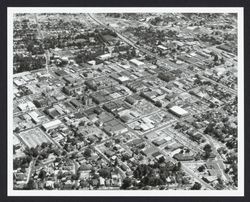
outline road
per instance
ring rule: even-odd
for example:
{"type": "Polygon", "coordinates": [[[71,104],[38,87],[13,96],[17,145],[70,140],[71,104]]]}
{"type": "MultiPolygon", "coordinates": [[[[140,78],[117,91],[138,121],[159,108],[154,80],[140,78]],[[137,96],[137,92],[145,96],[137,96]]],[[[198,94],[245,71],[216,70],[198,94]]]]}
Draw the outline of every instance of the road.
{"type": "MultiPolygon", "coordinates": [[[[89,17],[97,23],[107,28],[108,29],[112,29],[116,34],[117,32],[117,36],[128,44],[144,53],[153,57],[157,59],[162,60],[158,55],[154,54],[147,50],[134,44],[131,40],[121,34],[111,27],[108,26],[103,23],[97,19],[95,18],[93,14],[88,14],[89,17]]],[[[172,162],[176,163],[179,161],[177,161],[166,154],[166,152],[161,149],[157,147],[149,140],[145,138],[146,133],[142,135],[141,135],[132,129],[130,128],[125,124],[121,122],[128,130],[134,134],[139,138],[144,140],[146,142],[151,146],[155,148],[155,151],[158,151],[171,160],[172,162]]],[[[207,189],[215,189],[201,179],[192,171],[186,166],[182,164],[182,169],[191,176],[197,181],[202,184],[203,187],[207,189]]],[[[46,50],[44,56],[45,54],[46,62],[46,68],[48,72],[50,72],[49,65],[49,52],[50,51],[46,50]]],[[[42,39],[44,37],[37,19],[37,15],[35,15],[35,18],[38,25],[38,32],[42,39]]],[[[154,129],[154,130],[147,132],[151,133],[157,130],[159,130],[166,127],[166,125],[162,126],[154,129]]],[[[216,83],[220,86],[226,87],[224,85],[212,80],[211,81],[212,83],[216,83]]],[[[186,69],[184,70],[190,73],[194,74],[195,73],[186,69]]],[[[104,155],[97,150],[104,158],[106,158],[105,155],[104,155]]],[[[208,80],[210,80],[209,79],[201,75],[201,77],[203,77],[208,80]]],[[[109,160],[110,159],[105,159],[107,160],[109,160]]],[[[231,92],[234,93],[236,92],[231,92]]]]}
{"type": "MultiPolygon", "coordinates": [[[[132,42],[126,37],[122,35],[113,28],[104,24],[104,23],[95,18],[93,14],[88,14],[91,19],[96,22],[108,29],[110,29],[114,31],[120,39],[121,39],[128,44],[135,48],[140,50],[140,51],[149,55],[157,59],[161,60],[162,58],[141,47],[139,47],[132,42]]],[[[183,165],[183,170],[187,172],[189,174],[195,179],[199,182],[206,188],[210,189],[214,189],[213,187],[206,183],[194,174],[191,170],[184,166],[183,165]]],[[[152,142],[143,137],[132,129],[128,127],[123,123],[121,124],[125,125],[129,130],[129,131],[137,135],[138,138],[142,139],[148,143],[150,145],[156,148],[156,152],[157,150],[159,151],[162,153],[163,153],[161,149],[158,148],[153,145],[152,142]]],[[[149,133],[151,133],[155,131],[155,130],[159,130],[162,128],[166,127],[166,125],[164,125],[160,127],[148,132],[149,133]]],[[[224,85],[219,83],[212,80],[211,82],[214,83],[216,83],[221,86],[225,87],[224,85]]],[[[195,73],[186,69],[189,73],[193,74],[195,73]]],[[[207,78],[201,75],[204,79],[208,79],[207,78]]],[[[173,159],[170,160],[176,162],[178,162],[173,159]]],[[[147,134],[146,132],[143,136],[145,137],[145,134],[147,134]]],[[[231,91],[232,91],[232,89],[228,89],[231,91]]],[[[166,156],[166,155],[167,154],[163,155],[166,156]]]]}
{"type": "MultiPolygon", "coordinates": [[[[149,145],[154,148],[155,148],[156,153],[158,151],[168,160],[176,164],[179,161],[177,161],[171,157],[167,154],[161,149],[155,146],[151,141],[146,138],[145,138],[145,134],[151,133],[157,130],[159,130],[166,127],[166,125],[164,125],[160,127],[156,128],[153,130],[149,132],[144,134],[144,135],[141,135],[135,131],[119,120],[118,120],[122,125],[128,129],[128,131],[136,135],[137,137],[137,138],[141,139],[147,143],[149,145]]],[[[212,186],[205,182],[201,179],[186,166],[182,164],[182,170],[187,173],[194,179],[200,183],[203,187],[207,189],[214,190],[214,188],[212,186]]]]}
{"type": "MultiPolygon", "coordinates": [[[[94,21],[107,28],[108,29],[112,29],[117,35],[117,36],[128,44],[135,48],[140,50],[140,51],[145,53],[157,59],[163,59],[158,56],[159,55],[154,54],[147,50],[134,44],[131,40],[126,37],[122,35],[117,31],[113,28],[109,26],[106,25],[93,16],[93,14],[89,14],[89,15],[94,21]]],[[[202,79],[208,80],[209,81],[214,84],[216,84],[220,87],[224,88],[225,89],[231,93],[235,95],[237,95],[237,91],[233,89],[228,87],[223,84],[213,80],[202,75],[202,71],[201,73],[198,73],[202,79]]],[[[216,149],[213,144],[213,143],[210,138],[206,137],[206,139],[208,139],[213,148],[214,151],[216,155],[219,160],[219,161],[223,161],[222,160],[216,149]]],[[[186,69],[185,69],[187,72],[192,74],[195,73],[190,70],[186,69]]],[[[228,180],[230,180],[231,179],[227,176],[229,175],[225,175],[228,180]]],[[[206,111],[211,111],[214,109],[210,109],[206,111]]],[[[192,63],[194,66],[197,62],[196,63],[192,63]]],[[[203,112],[200,113],[204,113],[204,110],[203,112]]],[[[223,171],[222,171],[223,173],[225,172],[223,171]]],[[[202,133],[203,135],[203,130],[202,133]]],[[[152,132],[151,130],[150,132],[152,132]]],[[[223,166],[223,163],[222,164],[223,166]]]]}
{"type": "MultiPolygon", "coordinates": [[[[158,59],[156,60],[161,60],[164,58],[162,58],[156,54],[153,53],[149,51],[144,48],[138,46],[128,38],[119,33],[118,31],[113,28],[109,26],[108,26],[99,20],[92,14],[88,14],[89,17],[94,21],[105,27],[105,28],[113,30],[117,35],[118,37],[128,44],[146,54],[152,57],[158,59]]],[[[230,92],[231,93],[235,95],[237,95],[237,91],[233,90],[235,89],[230,88],[225,85],[213,80],[206,77],[201,74],[203,73],[199,73],[199,74],[203,80],[204,79],[209,80],[211,83],[219,85],[219,86],[224,88],[230,92]]],[[[187,71],[185,72],[193,74],[195,73],[190,70],[186,69],[185,70],[182,68],[175,65],[175,67],[180,69],[183,71],[187,71]]],[[[163,60],[165,60],[169,63],[172,63],[166,59],[163,60]]],[[[196,62],[197,63],[192,63],[194,64],[198,63],[196,62]]]]}

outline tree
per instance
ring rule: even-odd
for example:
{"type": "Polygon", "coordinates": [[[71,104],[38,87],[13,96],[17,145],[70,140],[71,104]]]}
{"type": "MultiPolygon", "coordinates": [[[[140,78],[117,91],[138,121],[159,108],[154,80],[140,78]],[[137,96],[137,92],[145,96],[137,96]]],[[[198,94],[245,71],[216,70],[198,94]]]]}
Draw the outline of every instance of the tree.
{"type": "Polygon", "coordinates": [[[32,148],[34,147],[30,148],[30,153],[33,157],[37,157],[38,155],[38,149],[36,148],[32,148]]]}
{"type": "Polygon", "coordinates": [[[205,151],[212,151],[212,148],[210,144],[206,144],[203,149],[205,151]]]}
{"type": "Polygon", "coordinates": [[[200,190],[202,186],[201,185],[200,183],[196,182],[195,183],[191,188],[191,190],[200,190]]]}
{"type": "Polygon", "coordinates": [[[13,154],[16,154],[16,150],[14,144],[13,147],[13,154]]]}
{"type": "Polygon", "coordinates": [[[83,155],[88,158],[89,157],[91,157],[91,153],[92,153],[90,148],[88,148],[84,151],[83,155]]]}
{"type": "Polygon", "coordinates": [[[130,156],[129,155],[125,153],[125,154],[122,155],[121,159],[123,162],[129,160],[130,158],[130,156]]]}
{"type": "Polygon", "coordinates": [[[199,172],[203,172],[205,169],[204,165],[201,166],[197,169],[199,172]]]}
{"type": "Polygon", "coordinates": [[[181,163],[179,162],[175,164],[173,168],[173,172],[175,172],[180,171],[181,167],[181,163]]]}
{"type": "Polygon", "coordinates": [[[13,161],[13,168],[14,170],[20,167],[22,163],[21,159],[19,158],[15,158],[13,161]]]}
{"type": "Polygon", "coordinates": [[[210,144],[206,144],[203,149],[205,152],[205,158],[208,158],[210,155],[212,151],[212,148],[210,144]]]}
{"type": "Polygon", "coordinates": [[[99,170],[99,172],[100,176],[104,178],[108,178],[110,176],[110,172],[109,169],[105,168],[103,168],[99,170]]]}
{"type": "Polygon", "coordinates": [[[158,100],[155,102],[155,106],[160,107],[162,107],[162,103],[158,100]]]}
{"type": "Polygon", "coordinates": [[[163,156],[159,158],[158,162],[161,163],[165,162],[165,158],[163,156]]]}
{"type": "Polygon", "coordinates": [[[62,156],[65,156],[67,153],[64,149],[62,152],[62,156]]]}
{"type": "Polygon", "coordinates": [[[43,149],[47,147],[48,145],[48,143],[44,142],[41,144],[41,148],[43,148],[43,149]]]}
{"type": "Polygon", "coordinates": [[[14,132],[19,133],[20,132],[20,128],[18,127],[17,126],[14,130],[14,132]]]}
{"type": "Polygon", "coordinates": [[[121,189],[126,189],[130,187],[132,183],[131,179],[127,177],[123,180],[122,184],[121,189]]]}
{"type": "Polygon", "coordinates": [[[78,176],[75,174],[74,173],[71,177],[72,180],[78,180],[78,176]]]}
{"type": "Polygon", "coordinates": [[[41,170],[38,176],[40,179],[44,180],[46,176],[46,171],[42,170],[41,170]]]}
{"type": "Polygon", "coordinates": [[[36,188],[36,184],[35,184],[34,180],[30,179],[25,187],[25,189],[30,190],[32,190],[36,188]]]}
{"type": "Polygon", "coordinates": [[[115,138],[115,143],[118,144],[122,141],[121,140],[117,138],[116,140],[115,138]]]}

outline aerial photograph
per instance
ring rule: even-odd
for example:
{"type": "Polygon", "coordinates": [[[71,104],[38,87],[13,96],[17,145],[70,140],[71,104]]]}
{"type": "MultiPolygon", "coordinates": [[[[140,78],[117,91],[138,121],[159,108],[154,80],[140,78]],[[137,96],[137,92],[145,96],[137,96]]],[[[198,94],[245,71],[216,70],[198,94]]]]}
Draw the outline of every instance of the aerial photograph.
{"type": "Polygon", "coordinates": [[[11,174],[13,190],[72,190],[76,191],[89,190],[171,190],[238,190],[238,30],[238,13],[159,13],[155,12],[147,13],[110,12],[106,13],[104,8],[103,13],[69,13],[47,12],[13,14],[13,71],[12,82],[13,122],[11,138],[11,151],[13,168],[11,174]]]}

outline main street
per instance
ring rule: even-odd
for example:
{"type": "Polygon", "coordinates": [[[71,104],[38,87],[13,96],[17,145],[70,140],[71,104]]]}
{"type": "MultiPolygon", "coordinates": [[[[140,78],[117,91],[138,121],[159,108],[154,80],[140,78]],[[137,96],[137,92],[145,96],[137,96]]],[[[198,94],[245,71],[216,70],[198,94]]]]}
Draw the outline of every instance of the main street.
{"type": "MultiPolygon", "coordinates": [[[[119,32],[110,26],[109,26],[105,24],[101,21],[97,19],[94,15],[95,14],[88,14],[90,18],[94,21],[98,23],[104,27],[108,29],[110,29],[116,33],[118,37],[124,41],[126,43],[137,49],[146,54],[152,57],[157,59],[158,60],[163,60],[160,56],[149,51],[142,47],[140,47],[135,44],[130,39],[123,35],[119,32]]],[[[204,79],[209,80],[211,83],[216,84],[221,87],[225,88],[227,90],[231,93],[235,95],[237,95],[237,91],[231,88],[230,88],[223,84],[206,77],[202,75],[202,72],[198,74],[202,77],[200,78],[204,79]]],[[[182,67],[178,67],[180,69],[189,73],[193,74],[195,73],[190,70],[181,68],[182,67]]],[[[165,60],[170,63],[170,61],[165,58],[164,58],[164,60],[165,60]]],[[[195,62],[197,63],[193,63],[194,65],[199,62],[195,62]]],[[[178,66],[176,64],[175,67],[177,67],[178,66]]]]}
{"type": "MultiPolygon", "coordinates": [[[[135,48],[140,50],[140,51],[145,53],[159,60],[163,60],[158,55],[154,54],[147,50],[134,44],[135,43],[131,41],[126,37],[121,34],[113,28],[104,24],[104,23],[99,20],[92,14],[88,14],[91,19],[96,22],[108,29],[110,29],[114,31],[116,33],[118,37],[128,44],[135,48]]],[[[206,183],[194,174],[191,170],[184,166],[183,169],[208,189],[214,189],[210,185],[206,183]]],[[[198,74],[202,77],[201,78],[211,81],[211,83],[217,84],[221,87],[225,88],[230,92],[234,94],[236,93],[233,89],[229,88],[226,86],[220,83],[203,76],[203,75],[198,74]]],[[[142,136],[130,128],[125,125],[130,131],[134,133],[141,139],[143,139],[150,145],[154,147],[162,153],[163,153],[162,150],[161,150],[153,145],[152,142],[151,142],[145,138],[145,133],[144,136],[143,134],[144,138],[142,138],[142,136]]],[[[162,128],[167,127],[164,125],[154,130],[148,132],[150,133],[156,130],[160,130],[162,128]]],[[[186,69],[181,69],[189,73],[193,74],[195,73],[190,70],[186,69]]],[[[170,159],[175,162],[177,162],[173,159],[170,159]]],[[[204,110],[203,112],[200,113],[204,113],[204,110]]],[[[169,60],[168,62],[170,62],[169,60]]],[[[210,108],[209,110],[211,110],[210,108]]],[[[176,68],[176,65],[175,66],[176,68]]]]}

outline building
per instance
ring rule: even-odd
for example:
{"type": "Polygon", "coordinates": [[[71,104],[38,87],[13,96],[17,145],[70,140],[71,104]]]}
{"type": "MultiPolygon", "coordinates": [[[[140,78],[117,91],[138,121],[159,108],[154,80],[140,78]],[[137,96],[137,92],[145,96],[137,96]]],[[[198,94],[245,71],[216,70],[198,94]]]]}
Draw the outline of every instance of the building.
{"type": "Polygon", "coordinates": [[[48,100],[47,99],[43,97],[39,97],[39,98],[33,100],[33,102],[35,105],[35,106],[39,108],[44,107],[48,105],[48,100]]]}
{"type": "Polygon", "coordinates": [[[191,155],[183,154],[180,153],[176,154],[172,157],[175,159],[179,161],[190,161],[194,160],[194,157],[191,155]]]}
{"type": "Polygon", "coordinates": [[[47,133],[48,131],[56,128],[61,124],[63,123],[61,121],[57,119],[58,120],[54,120],[43,124],[42,127],[47,133]]]}
{"type": "Polygon", "coordinates": [[[96,65],[96,61],[94,60],[90,60],[92,61],[88,61],[87,63],[92,66],[96,65]]]}
{"type": "Polygon", "coordinates": [[[180,107],[178,106],[174,106],[170,108],[169,111],[179,117],[182,117],[188,115],[188,112],[180,107]]]}
{"type": "Polygon", "coordinates": [[[131,105],[133,105],[137,103],[139,101],[135,99],[131,96],[128,97],[126,97],[125,100],[127,102],[131,105]]]}
{"type": "Polygon", "coordinates": [[[19,139],[14,135],[13,136],[13,143],[14,149],[19,149],[21,147],[21,143],[19,139]]]}
{"type": "Polygon", "coordinates": [[[136,59],[132,59],[128,61],[133,65],[137,67],[142,67],[146,64],[136,59]]]}
{"type": "Polygon", "coordinates": [[[157,47],[159,51],[162,51],[160,52],[164,54],[167,53],[168,48],[162,45],[158,45],[157,47]]]}
{"type": "Polygon", "coordinates": [[[70,95],[72,95],[76,93],[77,94],[81,94],[85,87],[86,86],[80,85],[72,85],[68,86],[64,86],[62,90],[65,94],[70,95]]]}
{"type": "Polygon", "coordinates": [[[81,103],[77,100],[76,99],[72,99],[70,102],[75,108],[80,108],[81,107],[81,103]]]}
{"type": "Polygon", "coordinates": [[[93,99],[92,98],[87,96],[83,96],[82,100],[84,105],[89,106],[93,104],[93,99]]]}
{"type": "Polygon", "coordinates": [[[29,113],[29,115],[32,119],[33,122],[37,124],[38,123],[40,122],[39,115],[40,114],[38,114],[34,111],[33,111],[29,113]]]}
{"type": "Polygon", "coordinates": [[[163,51],[167,50],[167,47],[166,47],[162,45],[159,45],[156,47],[163,51]]]}
{"type": "Polygon", "coordinates": [[[109,59],[113,56],[112,55],[111,53],[106,53],[108,54],[104,54],[97,57],[98,60],[104,61],[109,59]]]}
{"type": "Polygon", "coordinates": [[[30,101],[25,102],[27,103],[22,103],[18,105],[18,108],[22,111],[24,111],[36,109],[36,106],[30,101]]]}

